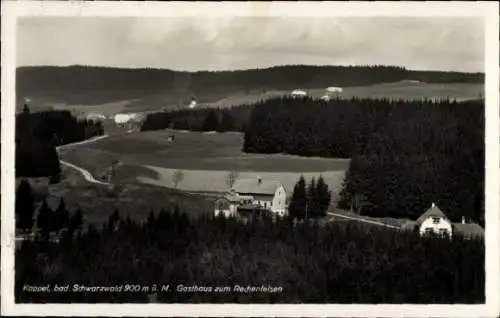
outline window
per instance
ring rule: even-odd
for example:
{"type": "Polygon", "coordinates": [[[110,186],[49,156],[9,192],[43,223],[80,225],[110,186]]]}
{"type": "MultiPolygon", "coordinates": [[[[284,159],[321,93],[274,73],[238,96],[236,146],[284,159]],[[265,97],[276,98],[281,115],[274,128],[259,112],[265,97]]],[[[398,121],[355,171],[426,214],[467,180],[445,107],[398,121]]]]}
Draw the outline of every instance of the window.
{"type": "Polygon", "coordinates": [[[425,228],[425,235],[431,235],[433,233],[433,229],[431,228],[425,228]]]}
{"type": "Polygon", "coordinates": [[[440,220],[440,218],[438,217],[434,217],[432,218],[433,220],[433,224],[439,224],[440,220]]]}
{"type": "Polygon", "coordinates": [[[449,236],[449,233],[447,229],[439,229],[439,235],[443,237],[445,237],[449,236]]]}

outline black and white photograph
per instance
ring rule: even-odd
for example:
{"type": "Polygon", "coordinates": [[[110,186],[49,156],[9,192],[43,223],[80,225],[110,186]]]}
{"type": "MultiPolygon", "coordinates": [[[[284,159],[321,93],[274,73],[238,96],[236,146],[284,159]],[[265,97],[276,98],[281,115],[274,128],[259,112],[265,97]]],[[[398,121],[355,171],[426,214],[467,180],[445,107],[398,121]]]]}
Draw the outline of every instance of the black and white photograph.
{"type": "MultiPolygon", "coordinates": [[[[466,2],[433,7],[429,4],[397,5],[392,15],[389,3],[357,3],[365,14],[356,14],[348,4],[320,3],[182,3],[142,4],[54,2],[45,5],[36,2],[8,3],[2,13],[2,314],[18,306],[71,304],[96,309],[92,304],[142,304],[151,306],[177,304],[234,305],[373,305],[363,316],[378,315],[375,305],[425,305],[479,306],[455,311],[453,315],[493,315],[491,301],[497,301],[498,280],[498,241],[499,141],[498,3],[466,2]]],[[[288,306],[288,316],[307,314],[288,306]]],[[[91,313],[82,307],[75,315],[91,313]]]]}

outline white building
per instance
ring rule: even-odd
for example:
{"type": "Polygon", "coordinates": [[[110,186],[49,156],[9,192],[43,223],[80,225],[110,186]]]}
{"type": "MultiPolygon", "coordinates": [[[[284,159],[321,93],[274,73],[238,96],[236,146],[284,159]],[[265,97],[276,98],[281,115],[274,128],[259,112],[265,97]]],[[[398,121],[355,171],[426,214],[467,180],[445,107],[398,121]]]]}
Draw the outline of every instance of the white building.
{"type": "Polygon", "coordinates": [[[452,233],[452,223],[438,207],[433,203],[432,203],[431,207],[418,218],[416,222],[419,229],[420,236],[421,235],[436,234],[441,236],[446,235],[451,237],[452,233]]]}
{"type": "Polygon", "coordinates": [[[85,118],[88,120],[97,120],[101,121],[106,119],[106,116],[100,113],[88,113],[85,118]]]}
{"type": "Polygon", "coordinates": [[[465,217],[462,217],[462,222],[451,222],[441,210],[433,203],[432,203],[430,208],[426,211],[415,221],[407,221],[400,229],[410,231],[417,230],[420,235],[424,236],[432,234],[440,236],[445,236],[450,238],[455,235],[459,235],[467,239],[471,239],[477,237],[484,237],[484,230],[480,225],[466,221],[465,217]]]}
{"type": "Polygon", "coordinates": [[[305,97],[307,96],[307,92],[304,92],[306,91],[296,89],[291,92],[291,96],[294,97],[305,97]]]}
{"type": "Polygon", "coordinates": [[[215,216],[222,214],[226,216],[235,216],[242,212],[263,211],[268,211],[276,215],[281,217],[286,215],[286,192],[283,186],[280,182],[271,180],[265,180],[259,178],[255,179],[237,180],[226,196],[216,201],[215,206],[215,216]]]}
{"type": "Polygon", "coordinates": [[[340,87],[330,87],[326,88],[326,90],[328,93],[342,93],[343,89],[340,87]]]}

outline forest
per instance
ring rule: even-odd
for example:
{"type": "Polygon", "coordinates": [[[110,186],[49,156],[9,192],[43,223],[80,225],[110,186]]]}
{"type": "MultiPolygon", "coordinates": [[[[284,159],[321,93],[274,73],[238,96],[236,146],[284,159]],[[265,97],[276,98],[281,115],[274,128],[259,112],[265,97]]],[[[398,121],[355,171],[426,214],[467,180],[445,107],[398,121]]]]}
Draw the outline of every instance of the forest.
{"type": "Polygon", "coordinates": [[[315,156],[352,158],[341,195],[340,208],[350,208],[353,200],[361,198],[362,213],[366,215],[417,218],[434,202],[440,206],[453,221],[459,221],[462,215],[484,225],[484,100],[459,102],[446,100],[438,101],[396,101],[369,99],[334,100],[327,103],[319,100],[283,98],[257,104],[251,115],[245,135],[243,148],[244,152],[297,154],[303,156],[315,156]]]}
{"type": "Polygon", "coordinates": [[[35,96],[54,99],[73,104],[99,104],[119,100],[139,98],[150,95],[163,94],[193,95],[186,98],[196,97],[201,103],[207,98],[222,97],[232,92],[243,92],[251,90],[288,90],[298,86],[304,89],[334,86],[358,86],[405,80],[417,80],[428,83],[484,83],[484,73],[468,73],[433,71],[416,71],[394,66],[320,66],[290,65],[259,69],[211,72],[207,71],[191,72],[182,72],[165,69],[125,69],[74,65],[66,67],[43,66],[37,67],[21,67],[16,70],[16,96],[35,96]]]}
{"type": "Polygon", "coordinates": [[[27,104],[22,112],[16,115],[16,133],[15,137],[16,147],[15,168],[16,166],[16,177],[38,177],[49,176],[51,177],[59,175],[60,169],[59,159],[57,154],[56,147],[61,145],[84,140],[104,133],[103,128],[101,123],[87,120],[79,120],[71,115],[70,111],[50,111],[31,113],[27,104]]]}
{"type": "Polygon", "coordinates": [[[338,207],[348,209],[354,206],[358,212],[366,215],[383,217],[387,216],[417,219],[433,202],[439,205],[452,221],[460,221],[462,216],[484,225],[484,99],[459,102],[444,99],[439,101],[423,100],[410,101],[379,99],[333,99],[328,102],[309,98],[295,98],[285,97],[272,99],[255,104],[227,109],[200,109],[151,114],[143,124],[142,130],[168,128],[194,130],[234,130],[244,132],[243,151],[249,153],[282,153],[309,156],[352,158],[338,207]],[[231,123],[226,129],[221,122],[231,123]]]}
{"type": "Polygon", "coordinates": [[[311,303],[484,303],[484,242],[480,240],[465,240],[458,236],[451,240],[432,238],[420,238],[416,233],[393,231],[354,222],[335,222],[324,225],[314,222],[291,223],[290,219],[273,220],[265,218],[245,224],[224,217],[191,219],[177,209],[163,210],[150,212],[149,218],[142,223],[137,223],[128,218],[121,218],[119,210],[112,214],[106,224],[99,228],[92,225],[68,227],[59,242],[50,242],[41,235],[38,240],[22,242],[16,252],[15,291],[16,302],[30,303],[51,302],[130,302],[147,303],[155,293],[157,302],[311,303]],[[270,285],[283,288],[279,293],[242,293],[176,292],[174,287],[179,284],[190,286],[248,286],[270,285]],[[149,292],[72,292],[74,284],[89,286],[113,286],[136,284],[150,287],[149,292]],[[70,285],[70,292],[33,293],[22,289],[26,285],[70,285]],[[160,291],[161,284],[171,284],[171,291],[160,291]],[[157,292],[152,291],[156,283],[157,292]]]}

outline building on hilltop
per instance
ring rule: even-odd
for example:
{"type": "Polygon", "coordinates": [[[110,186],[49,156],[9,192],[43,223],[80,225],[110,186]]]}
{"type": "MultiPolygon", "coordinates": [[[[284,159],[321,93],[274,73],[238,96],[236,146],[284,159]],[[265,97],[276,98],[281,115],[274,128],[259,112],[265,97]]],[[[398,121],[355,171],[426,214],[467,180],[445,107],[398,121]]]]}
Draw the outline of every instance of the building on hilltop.
{"type": "Polygon", "coordinates": [[[283,186],[279,181],[269,180],[264,180],[260,177],[253,179],[237,180],[229,192],[229,193],[215,202],[215,215],[234,216],[239,216],[253,214],[259,214],[265,212],[269,212],[274,215],[282,217],[286,215],[286,192],[283,186]]]}
{"type": "Polygon", "coordinates": [[[468,240],[476,237],[484,237],[484,229],[476,223],[471,223],[466,221],[465,217],[462,217],[462,223],[455,222],[451,222],[447,216],[433,203],[432,203],[430,208],[426,211],[415,221],[408,221],[402,225],[401,230],[408,231],[417,231],[421,236],[434,235],[442,237],[448,237],[450,238],[455,235],[461,236],[468,240]]]}

